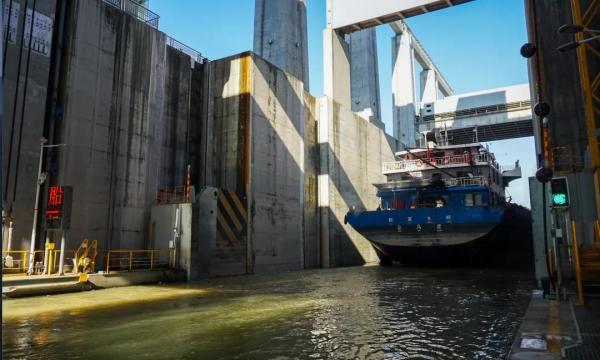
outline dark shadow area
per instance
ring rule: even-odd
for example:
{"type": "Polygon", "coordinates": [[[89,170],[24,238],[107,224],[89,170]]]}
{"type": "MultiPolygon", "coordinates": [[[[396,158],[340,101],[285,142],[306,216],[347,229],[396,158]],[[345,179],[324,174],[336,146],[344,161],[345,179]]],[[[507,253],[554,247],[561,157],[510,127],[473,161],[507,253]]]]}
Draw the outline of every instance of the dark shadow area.
{"type": "Polygon", "coordinates": [[[534,273],[534,258],[531,211],[519,205],[511,205],[506,209],[501,223],[487,235],[464,245],[445,247],[425,248],[427,247],[409,248],[402,252],[398,259],[401,263],[413,266],[428,267],[482,268],[499,268],[525,271],[534,273]]]}

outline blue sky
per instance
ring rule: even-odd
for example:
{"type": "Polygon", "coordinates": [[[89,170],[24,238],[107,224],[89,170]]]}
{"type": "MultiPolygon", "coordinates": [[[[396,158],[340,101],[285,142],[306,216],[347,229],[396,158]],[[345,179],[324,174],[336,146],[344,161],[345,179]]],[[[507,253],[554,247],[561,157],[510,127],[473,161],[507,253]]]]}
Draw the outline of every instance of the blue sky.
{"type": "MultiPolygon", "coordinates": [[[[527,40],[523,0],[477,0],[466,4],[408,19],[408,23],[456,93],[464,93],[528,82],[526,61],[519,55],[519,49],[527,40]]],[[[210,59],[216,59],[252,49],[253,34],[254,0],[242,0],[201,1],[195,0],[150,0],[150,8],[160,15],[160,29],[180,41],[201,52],[210,59]]],[[[525,138],[492,143],[491,148],[502,165],[510,165],[520,158],[525,178],[513,182],[508,190],[514,201],[529,207],[529,198],[527,176],[533,176],[536,167],[533,138],[525,138]]],[[[316,96],[322,95],[322,31],[326,23],[325,0],[307,0],[308,8],[309,66],[311,93],[316,96]]],[[[377,28],[382,114],[388,132],[392,132],[391,111],[391,44],[392,30],[386,25],[377,28]]]]}

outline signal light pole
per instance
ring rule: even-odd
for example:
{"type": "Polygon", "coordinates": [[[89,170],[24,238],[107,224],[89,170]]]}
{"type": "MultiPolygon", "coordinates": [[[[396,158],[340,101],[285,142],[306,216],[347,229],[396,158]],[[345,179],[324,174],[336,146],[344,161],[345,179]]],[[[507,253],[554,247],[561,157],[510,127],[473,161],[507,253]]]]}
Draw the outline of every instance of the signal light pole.
{"type": "Polygon", "coordinates": [[[37,234],[37,225],[39,214],[39,207],[41,187],[45,183],[47,175],[46,173],[42,173],[43,157],[45,148],[66,147],[66,144],[62,144],[46,145],[48,141],[46,138],[40,138],[40,153],[38,170],[36,182],[36,190],[34,210],[32,229],[30,240],[30,249],[28,269],[27,274],[32,275],[34,271],[34,264],[35,258],[34,254],[35,248],[35,241],[37,234]]]}

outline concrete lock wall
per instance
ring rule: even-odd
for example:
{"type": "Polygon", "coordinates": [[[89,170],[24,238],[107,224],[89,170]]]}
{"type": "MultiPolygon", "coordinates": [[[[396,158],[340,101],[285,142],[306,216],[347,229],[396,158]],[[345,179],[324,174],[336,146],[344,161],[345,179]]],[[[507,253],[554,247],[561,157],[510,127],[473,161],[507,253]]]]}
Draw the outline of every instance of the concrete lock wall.
{"type": "MultiPolygon", "coordinates": [[[[342,221],[350,205],[370,210],[378,207],[373,183],[385,180],[381,173],[381,162],[393,159],[394,141],[366,120],[330,100],[315,98],[305,91],[303,82],[252,53],[245,53],[190,68],[191,58],[166,45],[166,35],[140,21],[101,1],[74,0],[65,3],[65,34],[57,88],[57,101],[61,116],[53,116],[51,122],[45,120],[47,83],[50,71],[47,58],[32,53],[26,103],[17,196],[13,208],[17,217],[13,249],[27,249],[31,223],[40,135],[46,134],[51,144],[66,143],[68,148],[50,152],[43,169],[51,169],[41,196],[42,212],[48,184],[72,185],[74,189],[71,229],[67,241],[67,249],[76,247],[83,238],[99,240],[99,250],[164,246],[153,238],[151,209],[158,188],[184,185],[187,164],[192,164],[193,183],[198,190],[198,202],[193,206],[192,233],[189,248],[188,276],[192,278],[328,266],[355,265],[377,260],[367,241],[342,221]]],[[[16,93],[16,71],[6,71],[7,94],[16,93]]],[[[23,95],[5,97],[6,119],[12,119],[10,100],[21,99],[23,95]]],[[[8,43],[7,69],[12,69],[15,52],[8,43]]],[[[11,123],[6,121],[3,128],[5,145],[15,136],[9,137],[11,123]]],[[[12,169],[3,180],[15,185],[12,169]]],[[[49,5],[45,12],[52,14],[55,8],[49,5]]],[[[3,166],[9,165],[5,154],[3,166]]],[[[41,249],[42,235],[37,238],[41,249]]]]}
{"type": "Polygon", "coordinates": [[[324,266],[345,266],[375,262],[379,259],[369,242],[349,225],[344,223],[344,217],[350,208],[355,206],[357,210],[375,210],[379,204],[374,183],[386,182],[386,178],[381,172],[383,162],[394,161],[394,153],[397,146],[396,141],[375,125],[328,98],[321,98],[321,111],[319,129],[319,142],[321,154],[319,193],[320,191],[321,228],[324,256],[324,266]]]}
{"type": "Polygon", "coordinates": [[[58,125],[58,135],[55,141],[68,144],[67,150],[58,157],[59,169],[56,183],[74,186],[73,215],[68,247],[74,247],[83,238],[98,239],[100,250],[115,248],[143,248],[148,245],[150,208],[154,202],[157,188],[184,185],[187,160],[188,129],[190,121],[190,88],[191,80],[190,57],[166,46],[166,35],[148,25],[100,1],[79,1],[69,2],[62,91],[63,95],[64,118],[58,125]]]}
{"type": "Polygon", "coordinates": [[[211,62],[208,78],[210,83],[207,123],[205,127],[207,132],[208,152],[215,156],[206,158],[207,175],[206,186],[235,191],[245,197],[248,226],[247,234],[238,241],[234,238],[227,242],[228,234],[223,235],[230,257],[237,256],[238,249],[246,249],[246,272],[270,272],[279,270],[304,268],[306,261],[315,266],[314,250],[309,261],[304,258],[304,248],[316,249],[315,208],[305,209],[305,176],[310,178],[311,172],[305,173],[305,114],[304,91],[302,82],[250,52],[235,56],[211,62]],[[303,218],[306,210],[312,218],[306,224],[303,218]]]}
{"type": "MultiPolygon", "coordinates": [[[[9,34],[3,33],[2,43],[4,55],[3,72],[3,106],[4,112],[2,128],[2,186],[4,215],[11,216],[14,226],[12,250],[29,249],[35,197],[35,193],[40,147],[40,139],[44,134],[44,123],[46,116],[46,101],[51,58],[52,36],[56,1],[39,1],[35,2],[23,0],[5,0],[2,6],[8,15],[3,21],[9,34]],[[31,16],[35,12],[35,20],[32,29],[31,16]]],[[[7,242],[6,235],[9,231],[3,231],[4,239],[2,249],[6,249],[7,242]]]]}
{"type": "MultiPolygon", "coordinates": [[[[206,77],[210,85],[205,123],[207,156],[202,166],[206,168],[206,183],[202,185],[246,194],[248,230],[236,246],[235,235],[223,234],[222,261],[238,259],[240,269],[246,264],[246,272],[266,272],[307,267],[354,265],[377,261],[376,255],[367,241],[342,220],[352,205],[365,209],[375,209],[378,204],[373,183],[386,181],[381,172],[381,162],[394,160],[395,140],[360,116],[326,98],[317,99],[304,92],[300,81],[252,53],[244,53],[236,56],[210,62],[206,77]],[[231,242],[227,240],[228,235],[235,237],[231,242]],[[246,259],[242,256],[245,247],[246,259]]],[[[235,224],[222,221],[234,232],[235,224]]],[[[198,234],[207,233],[199,229],[198,234]]]]}

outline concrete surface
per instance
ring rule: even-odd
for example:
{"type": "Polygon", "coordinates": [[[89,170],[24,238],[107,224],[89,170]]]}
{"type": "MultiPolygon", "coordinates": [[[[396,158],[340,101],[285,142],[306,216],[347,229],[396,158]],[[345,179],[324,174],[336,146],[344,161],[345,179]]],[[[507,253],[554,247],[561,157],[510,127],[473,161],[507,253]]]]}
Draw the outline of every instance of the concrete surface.
{"type": "Polygon", "coordinates": [[[190,57],[166,46],[166,35],[115,8],[100,1],[74,1],[69,4],[67,18],[68,38],[64,60],[63,89],[64,120],[58,124],[58,133],[55,141],[67,143],[69,148],[58,156],[59,175],[51,181],[74,186],[72,229],[67,240],[67,247],[76,245],[84,238],[98,239],[100,251],[110,248],[142,248],[148,243],[150,210],[157,188],[184,185],[188,128],[190,120],[190,57]]]}
{"type": "MultiPolygon", "coordinates": [[[[203,188],[239,196],[241,231],[228,247],[217,248],[217,236],[203,239],[202,225],[214,228],[223,203],[209,196],[193,206],[191,222],[193,237],[181,252],[189,258],[188,277],[196,277],[257,272],[271,272],[321,266],[356,265],[377,260],[367,242],[342,221],[350,205],[372,208],[378,207],[373,182],[382,181],[381,162],[392,159],[396,144],[381,129],[350,111],[350,73],[348,45],[340,35],[330,30],[329,47],[336,52],[336,72],[330,74],[330,85],[336,88],[344,102],[316,99],[306,91],[306,82],[250,52],[190,67],[190,57],[168,46],[165,34],[101,1],[74,0],[66,3],[64,48],[57,99],[64,111],[63,116],[52,122],[50,143],[67,143],[67,149],[51,153],[46,167],[53,169],[47,183],[74,186],[72,227],[67,235],[67,248],[74,248],[85,238],[98,240],[100,254],[109,249],[164,247],[168,243],[172,209],[151,211],[158,188],[184,185],[187,164],[192,164],[192,185],[201,193],[203,188]]],[[[32,203],[21,202],[23,214],[16,218],[13,250],[28,247],[29,222],[32,203]]],[[[38,136],[45,127],[42,112],[23,134],[32,145],[23,150],[33,159],[37,159],[38,136]]],[[[30,186],[18,191],[21,196],[32,199],[36,187],[30,186]]],[[[304,1],[293,1],[300,16],[305,10],[304,1]]],[[[264,7],[292,9],[278,2],[264,7]]]]}
{"type": "Polygon", "coordinates": [[[369,263],[379,261],[369,242],[350,226],[344,223],[344,218],[350,207],[355,206],[358,210],[375,209],[378,205],[374,183],[387,181],[381,170],[382,162],[393,161],[396,147],[396,141],[379,128],[329,98],[320,98],[321,112],[319,123],[319,143],[321,147],[321,165],[319,187],[319,197],[321,213],[321,238],[326,251],[324,266],[343,266],[369,263]]]}
{"type": "MultiPolygon", "coordinates": [[[[32,10],[33,2],[24,0],[14,0],[10,2],[6,1],[2,5],[10,9],[13,16],[7,17],[6,22],[10,35],[7,42],[2,39],[4,57],[3,70],[3,81],[2,168],[2,180],[3,208],[12,218],[15,226],[13,234],[13,249],[29,249],[40,148],[40,138],[46,135],[47,127],[46,103],[51,60],[51,43],[41,45],[29,37],[24,36],[25,32],[29,33],[29,28],[25,28],[25,7],[37,13],[40,19],[50,20],[50,27],[54,22],[56,0],[36,1],[32,10]],[[29,47],[30,38],[32,44],[31,51],[29,47]]],[[[35,24],[34,33],[43,35],[52,39],[52,34],[35,24]]],[[[6,241],[3,241],[3,249],[6,249],[6,241]]]]}
{"type": "Polygon", "coordinates": [[[153,270],[151,271],[123,272],[106,274],[99,273],[89,274],[88,280],[81,282],[79,278],[79,274],[67,274],[64,276],[46,276],[42,275],[38,276],[26,276],[4,277],[2,295],[13,298],[22,297],[48,295],[108,288],[116,287],[159,283],[164,282],[176,282],[185,280],[185,274],[182,272],[176,272],[169,270],[153,270]]]}
{"type": "Polygon", "coordinates": [[[320,158],[318,138],[319,100],[306,92],[304,94],[304,140],[304,219],[304,268],[316,268],[321,266],[321,255],[320,234],[319,230],[320,222],[318,199],[318,182],[320,163],[320,158]]]}
{"type": "Polygon", "coordinates": [[[312,236],[317,232],[305,226],[304,219],[305,178],[311,175],[304,173],[305,139],[305,108],[303,83],[289,74],[251,53],[245,53],[236,56],[211,62],[209,68],[211,85],[208,108],[207,139],[209,152],[215,154],[213,159],[208,158],[206,164],[209,169],[205,186],[233,190],[247,195],[248,223],[246,272],[261,272],[303,268],[304,262],[305,232],[312,236]]]}
{"type": "Polygon", "coordinates": [[[306,0],[255,0],[254,36],[254,52],[279,68],[286,71],[304,83],[304,89],[309,90],[309,79],[306,0]]]}
{"type": "MultiPolygon", "coordinates": [[[[561,175],[577,173],[576,177],[569,175],[569,184],[578,187],[573,189],[578,196],[572,203],[570,214],[572,220],[577,221],[583,232],[578,238],[583,242],[591,241],[590,220],[598,218],[598,205],[591,201],[589,195],[594,193],[594,175],[588,148],[588,134],[585,117],[577,52],[573,51],[562,53],[556,51],[557,47],[574,39],[570,34],[557,34],[557,30],[561,25],[573,23],[571,3],[558,0],[538,1],[527,0],[525,3],[528,32],[528,41],[536,45],[537,54],[529,60],[530,83],[532,89],[540,89],[532,93],[532,103],[543,101],[549,105],[550,111],[548,118],[550,150],[554,153],[554,175],[561,175]],[[583,192],[588,196],[580,197],[583,192]]],[[[543,156],[541,125],[541,120],[537,116],[534,123],[537,156],[543,156]]],[[[600,67],[597,56],[588,51],[589,69],[592,79],[600,67]]],[[[600,28],[600,17],[590,16],[588,28],[600,28]]],[[[581,6],[589,6],[590,2],[582,1],[581,6]]],[[[600,119],[596,113],[596,122],[600,119]]]]}
{"type": "Polygon", "coordinates": [[[350,73],[351,83],[352,111],[360,114],[380,128],[385,130],[385,125],[382,121],[381,116],[381,111],[379,81],[378,60],[376,36],[375,28],[371,28],[365,30],[357,31],[347,35],[347,39],[349,46],[351,71],[350,73]]]}
{"type": "Polygon", "coordinates": [[[600,354],[600,350],[597,345],[600,340],[600,309],[598,301],[593,302],[589,305],[583,306],[574,305],[571,301],[559,301],[544,299],[534,294],[516,335],[508,358],[516,360],[533,359],[597,359],[600,354]],[[523,340],[537,343],[540,349],[533,349],[526,346],[523,340]]]}
{"type": "Polygon", "coordinates": [[[412,43],[414,40],[410,33],[406,32],[392,37],[392,64],[393,68],[392,75],[393,113],[393,134],[400,142],[409,147],[415,147],[417,143],[415,120],[418,107],[414,74],[415,68],[414,51],[412,43]]]}
{"type": "MultiPolygon", "coordinates": [[[[547,249],[551,248],[552,242],[551,226],[546,227],[547,236],[546,234],[547,246],[544,243],[544,230],[543,215],[542,198],[543,184],[538,181],[535,177],[529,177],[529,188],[531,205],[532,231],[534,251],[535,261],[535,273],[538,288],[542,288],[542,278],[548,278],[547,255],[547,249]]],[[[546,210],[547,223],[551,224],[551,210],[547,205],[546,210]]],[[[546,195],[546,204],[550,204],[550,192],[547,186],[546,195]]]]}
{"type": "Polygon", "coordinates": [[[351,93],[350,70],[351,72],[349,45],[345,40],[342,34],[330,28],[326,28],[323,32],[323,57],[324,74],[323,79],[324,95],[332,99],[348,109],[352,109],[351,102],[351,93]]]}

